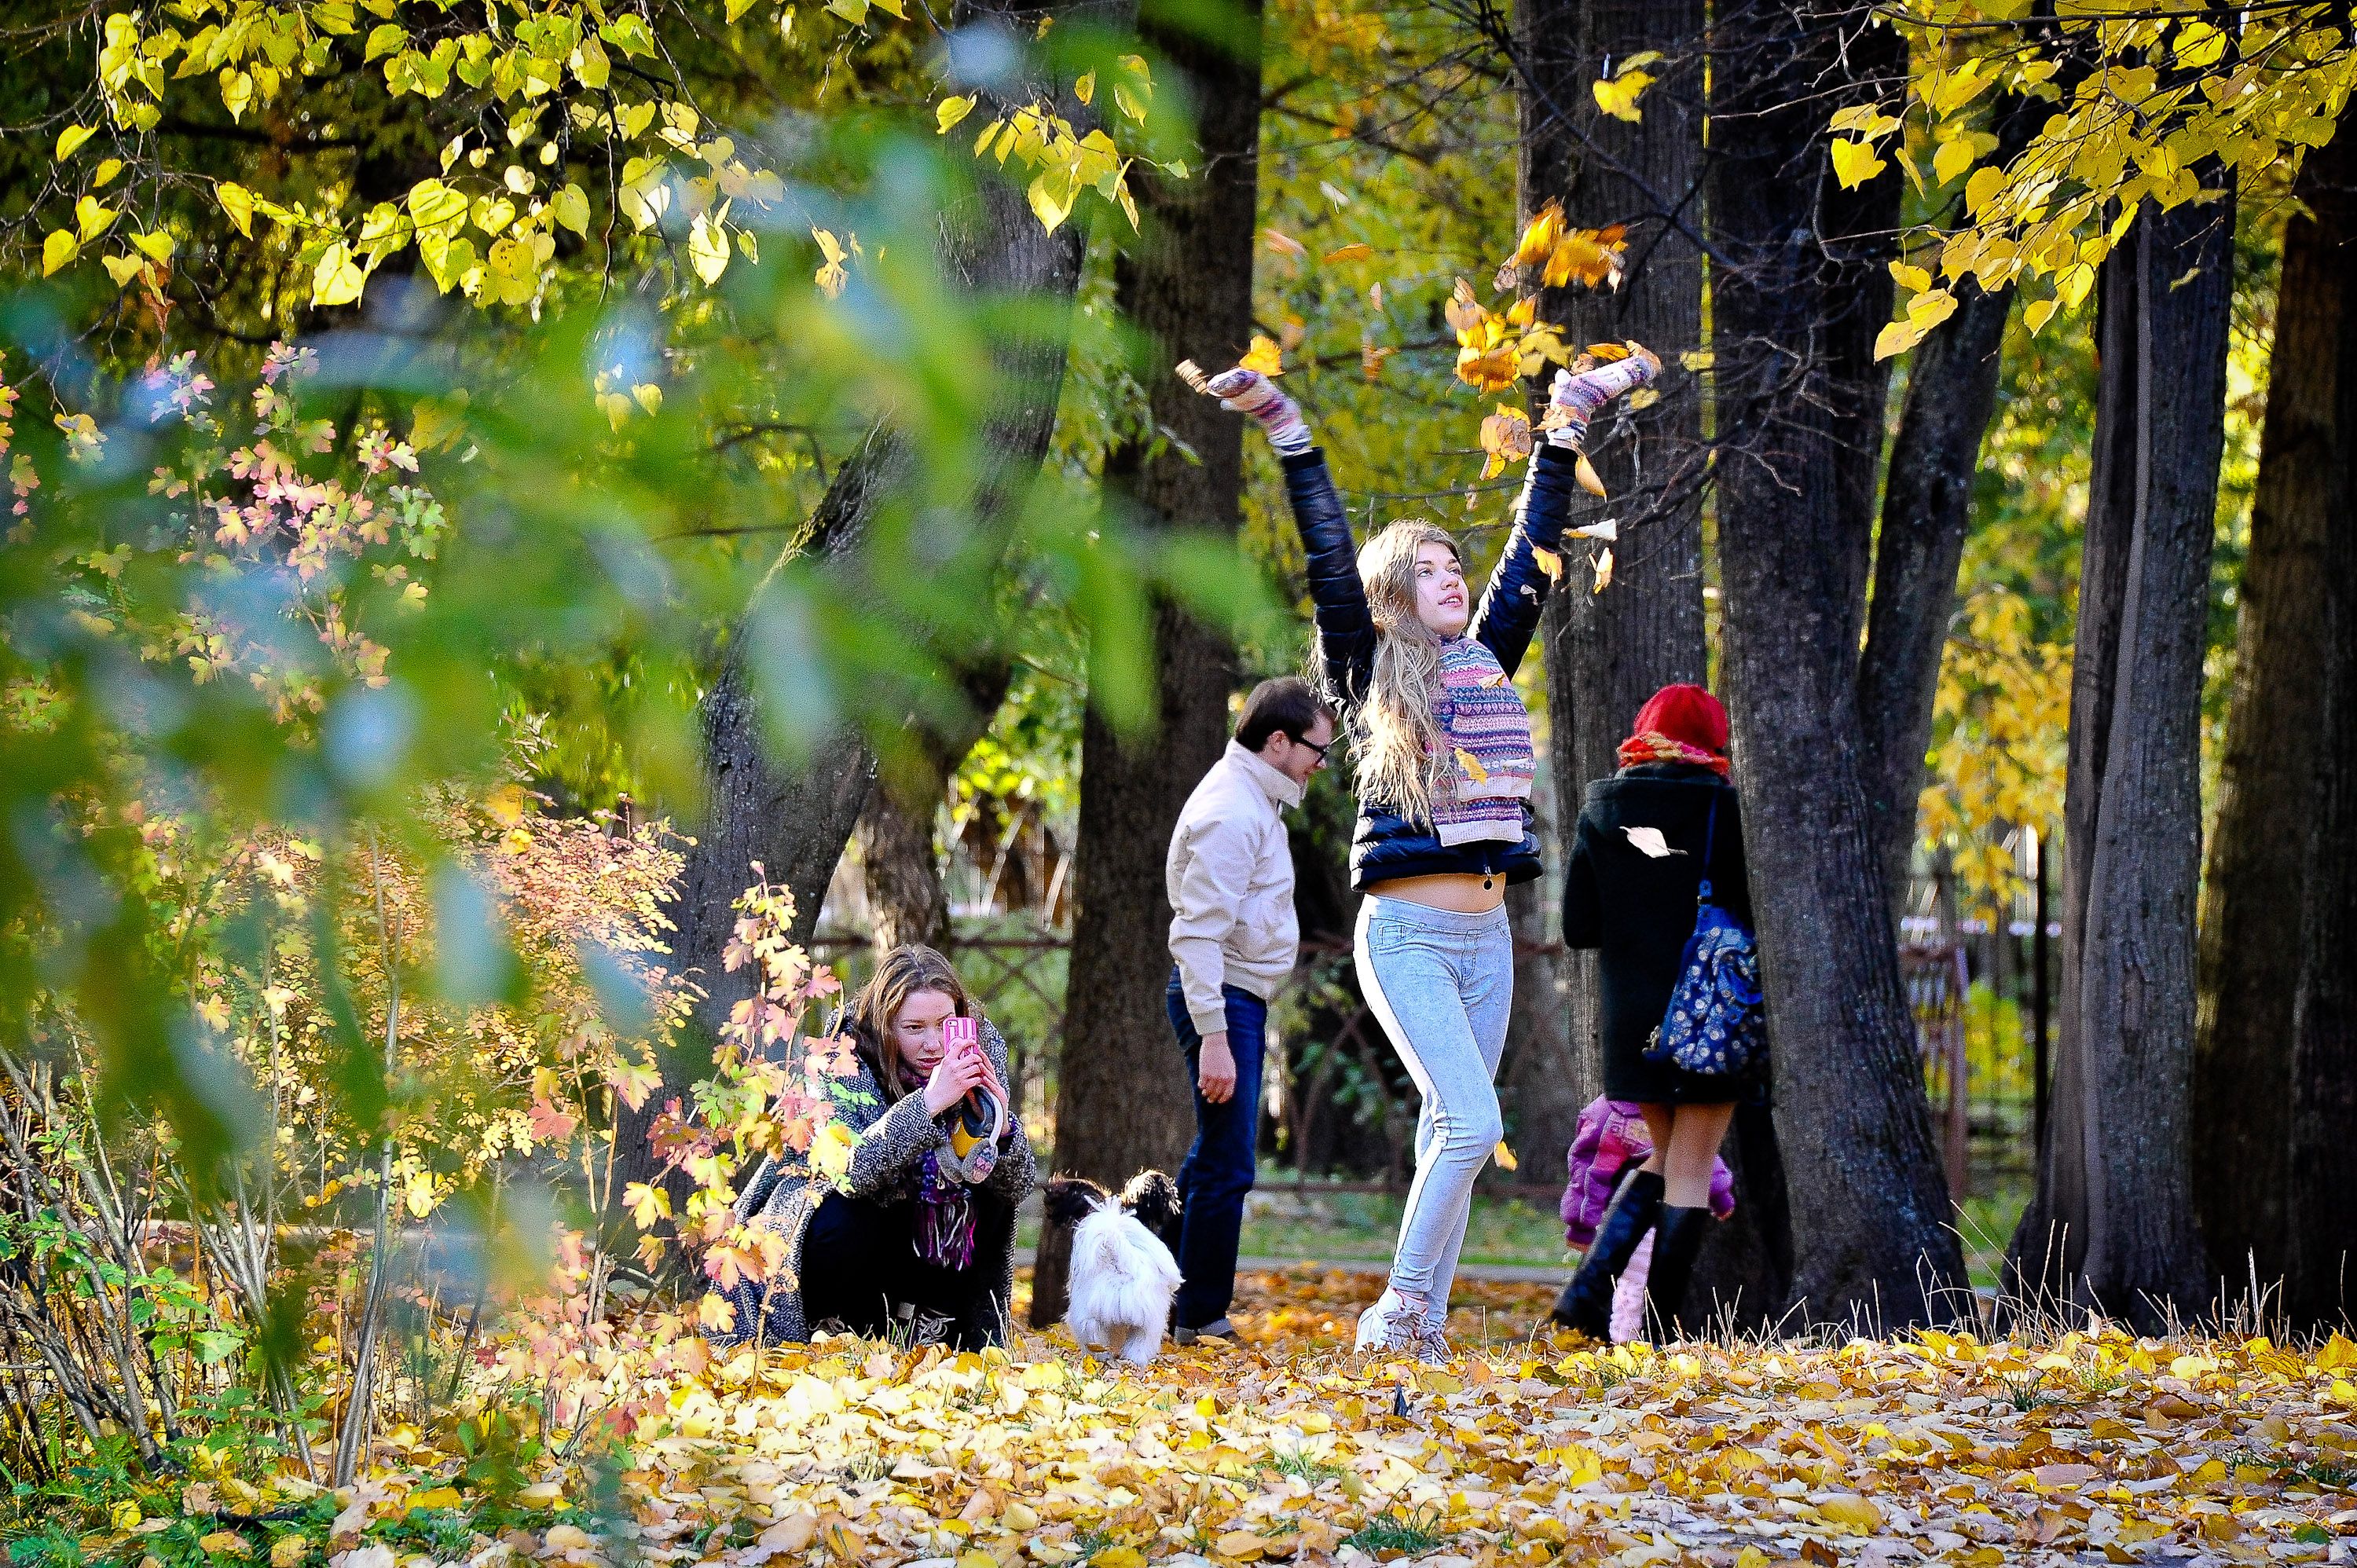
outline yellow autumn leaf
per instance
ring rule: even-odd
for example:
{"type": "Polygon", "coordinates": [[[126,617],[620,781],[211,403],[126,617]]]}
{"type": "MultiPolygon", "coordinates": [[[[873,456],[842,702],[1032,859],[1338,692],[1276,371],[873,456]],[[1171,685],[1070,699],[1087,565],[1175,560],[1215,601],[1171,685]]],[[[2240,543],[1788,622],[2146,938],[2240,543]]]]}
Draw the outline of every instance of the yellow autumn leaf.
{"type": "Polygon", "coordinates": [[[1932,167],[1937,183],[1944,185],[1962,176],[1973,166],[1976,157],[1969,137],[1959,135],[1941,143],[1934,152],[1932,167]]]}
{"type": "Polygon", "coordinates": [[[242,187],[232,182],[223,182],[216,187],[216,200],[241,234],[252,238],[251,220],[256,205],[253,194],[242,187]]]}
{"type": "Polygon", "coordinates": [[[1351,242],[1335,248],[1324,253],[1320,259],[1322,264],[1336,264],[1370,259],[1373,253],[1372,245],[1363,242],[1351,242]]]}
{"type": "Polygon", "coordinates": [[[1066,180],[1064,191],[1060,195],[1054,188],[1054,182],[1062,177],[1042,173],[1032,180],[1028,190],[1028,197],[1032,212],[1046,231],[1051,233],[1068,218],[1076,196],[1074,188],[1066,180]]]}
{"type": "Polygon", "coordinates": [[[70,231],[60,229],[49,232],[45,238],[42,252],[42,271],[45,277],[52,274],[70,263],[80,253],[81,242],[70,231]]]}
{"type": "Polygon", "coordinates": [[[1913,292],[1928,290],[1932,286],[1932,275],[1926,268],[1900,261],[1893,261],[1888,264],[1889,274],[1900,287],[1913,292]]]}
{"type": "Polygon", "coordinates": [[[1831,145],[1831,156],[1837,180],[1846,188],[1855,188],[1879,175],[1888,167],[1888,162],[1867,143],[1845,137],[1835,139],[1831,145]]]}
{"type": "Polygon", "coordinates": [[[361,298],[365,286],[366,274],[344,241],[336,241],[322,253],[315,269],[311,301],[321,307],[352,304],[361,298]]]}
{"type": "Polygon", "coordinates": [[[2056,312],[2060,302],[2050,297],[2034,300],[2026,306],[2024,312],[2024,323],[2028,330],[2034,335],[2040,331],[2056,312]]]}
{"type": "Polygon", "coordinates": [[[1874,357],[1878,361],[1906,351],[1920,342],[1927,329],[1905,319],[1887,323],[1878,332],[1874,347],[1874,357]]]}
{"type": "Polygon", "coordinates": [[[127,286],[145,267],[146,263],[138,254],[104,256],[101,258],[102,264],[118,287],[127,286]]]}
{"type": "Polygon", "coordinates": [[[965,119],[972,112],[977,101],[974,95],[959,95],[943,99],[936,109],[937,133],[944,134],[965,119]]]}
{"type": "Polygon", "coordinates": [[[1654,78],[1643,70],[1625,70],[1609,81],[1598,80],[1592,83],[1591,91],[1595,102],[1605,114],[1625,122],[1639,123],[1642,115],[1637,101],[1654,78]]]}
{"type": "Polygon", "coordinates": [[[1859,1533],[1867,1533],[1879,1528],[1885,1517],[1880,1507],[1869,1499],[1852,1494],[1836,1494],[1818,1505],[1819,1513],[1828,1520],[1859,1533]]]}
{"type": "Polygon", "coordinates": [[[716,284],[728,266],[731,254],[726,231],[720,223],[701,213],[693,221],[688,241],[688,254],[692,268],[706,285],[716,284]]]}
{"type": "Polygon", "coordinates": [[[1490,776],[1488,770],[1472,753],[1462,747],[1455,747],[1454,752],[1457,762],[1466,777],[1476,784],[1486,782],[1490,776]]]}
{"type": "Polygon", "coordinates": [[[76,217],[80,238],[84,244],[102,234],[120,216],[119,209],[106,208],[89,196],[84,194],[76,204],[76,217]]]}
{"type": "Polygon", "coordinates": [[[1074,83],[1074,95],[1082,104],[1088,105],[1092,102],[1096,85],[1095,72],[1092,70],[1079,77],[1074,83]]]}
{"type": "Polygon", "coordinates": [[[1519,1170],[1519,1163],[1513,1152],[1504,1140],[1501,1139],[1496,1143],[1491,1155],[1500,1167],[1509,1172],[1519,1170]]]}
{"type": "Polygon", "coordinates": [[[1297,239],[1272,226],[1264,230],[1264,244],[1272,252],[1296,262],[1306,260],[1308,254],[1307,248],[1297,239]]]}
{"type": "Polygon", "coordinates": [[[1598,595],[1610,585],[1613,578],[1615,561],[1613,551],[1608,546],[1592,559],[1591,564],[1595,574],[1591,590],[1591,595],[1598,595]]]}
{"type": "Polygon", "coordinates": [[[1534,561],[1543,574],[1552,581],[1560,582],[1563,570],[1561,558],[1558,553],[1534,545],[1532,553],[1534,561]]]}
{"type": "Polygon", "coordinates": [[[1254,334],[1247,351],[1239,361],[1240,368],[1257,371],[1267,376],[1274,377],[1283,374],[1282,353],[1278,344],[1265,335],[1254,334]]]}
{"type": "Polygon", "coordinates": [[[1577,483],[1590,495],[1602,499],[1607,496],[1606,488],[1583,450],[1576,450],[1575,476],[1577,483]]]}
{"type": "Polygon", "coordinates": [[[55,145],[54,158],[62,163],[96,134],[94,128],[75,124],[68,126],[59,134],[55,145]]]}

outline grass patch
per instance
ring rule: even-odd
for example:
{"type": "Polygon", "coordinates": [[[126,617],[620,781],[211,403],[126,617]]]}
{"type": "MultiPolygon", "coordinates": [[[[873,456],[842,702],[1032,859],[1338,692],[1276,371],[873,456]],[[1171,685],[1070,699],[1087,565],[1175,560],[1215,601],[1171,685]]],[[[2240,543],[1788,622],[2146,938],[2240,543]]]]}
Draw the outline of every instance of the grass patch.
{"type": "Polygon", "coordinates": [[[1434,1550],[1448,1538],[1439,1527],[1443,1520],[1438,1510],[1427,1508],[1411,1515],[1389,1513],[1371,1519],[1347,1538],[1344,1543],[1370,1555],[1389,1550],[1415,1555],[1434,1550]]]}
{"type": "Polygon", "coordinates": [[[1269,1468],[1281,1475],[1302,1480],[1314,1489],[1324,1481],[1342,1477],[1347,1468],[1340,1464],[1308,1455],[1297,1450],[1277,1453],[1268,1465],[1269,1468]]]}

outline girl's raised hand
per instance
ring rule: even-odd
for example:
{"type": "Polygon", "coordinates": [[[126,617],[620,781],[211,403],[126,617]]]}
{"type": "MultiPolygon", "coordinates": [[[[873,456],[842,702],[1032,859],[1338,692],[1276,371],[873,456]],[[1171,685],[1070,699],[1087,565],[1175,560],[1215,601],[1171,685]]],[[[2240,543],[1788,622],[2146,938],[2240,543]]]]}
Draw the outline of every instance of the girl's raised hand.
{"type": "Polygon", "coordinates": [[[1576,371],[1566,369],[1557,371],[1550,388],[1549,409],[1541,424],[1548,443],[1559,446],[1583,448],[1589,420],[1601,406],[1620,394],[1659,379],[1662,368],[1658,356],[1631,341],[1624,357],[1576,371]]]}
{"type": "Polygon", "coordinates": [[[1204,389],[1221,399],[1223,407],[1247,415],[1261,424],[1274,446],[1281,454],[1295,455],[1308,451],[1312,444],[1309,432],[1297,404],[1260,371],[1239,367],[1210,379],[1204,389]]]}

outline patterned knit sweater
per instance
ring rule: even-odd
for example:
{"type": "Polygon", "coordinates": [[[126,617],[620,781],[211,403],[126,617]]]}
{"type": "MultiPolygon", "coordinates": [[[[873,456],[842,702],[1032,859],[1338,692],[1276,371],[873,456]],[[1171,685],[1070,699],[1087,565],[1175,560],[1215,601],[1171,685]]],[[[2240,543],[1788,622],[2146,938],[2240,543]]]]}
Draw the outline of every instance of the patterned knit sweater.
{"type": "Polygon", "coordinates": [[[1451,759],[1442,777],[1447,787],[1433,802],[1433,826],[1439,842],[1447,847],[1486,840],[1519,843],[1526,830],[1523,804],[1531,794],[1536,767],[1532,725],[1523,699],[1490,648],[1470,637],[1445,640],[1440,650],[1441,693],[1434,711],[1451,759]]]}

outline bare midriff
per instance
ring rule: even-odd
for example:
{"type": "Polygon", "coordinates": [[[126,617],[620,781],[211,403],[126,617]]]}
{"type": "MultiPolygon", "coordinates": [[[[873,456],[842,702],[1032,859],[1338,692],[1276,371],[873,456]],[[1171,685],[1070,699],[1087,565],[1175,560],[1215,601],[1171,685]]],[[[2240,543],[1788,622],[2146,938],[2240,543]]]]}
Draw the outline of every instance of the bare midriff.
{"type": "Polygon", "coordinates": [[[1502,873],[1489,875],[1469,873],[1449,873],[1405,877],[1368,884],[1366,890],[1372,896],[1400,900],[1447,911],[1469,914],[1486,913],[1501,906],[1505,894],[1505,878],[1502,873]]]}

